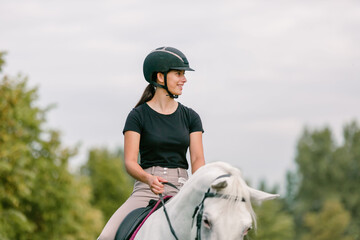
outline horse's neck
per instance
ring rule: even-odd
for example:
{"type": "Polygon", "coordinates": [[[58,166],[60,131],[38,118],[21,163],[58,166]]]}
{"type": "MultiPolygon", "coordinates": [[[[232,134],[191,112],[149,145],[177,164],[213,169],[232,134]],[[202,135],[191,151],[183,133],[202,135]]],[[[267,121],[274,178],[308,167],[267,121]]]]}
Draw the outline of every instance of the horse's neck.
{"type": "MultiPolygon", "coordinates": [[[[194,212],[196,206],[199,205],[204,196],[204,194],[210,186],[211,184],[217,177],[226,173],[224,164],[219,163],[217,164],[209,164],[202,167],[191,177],[189,179],[182,188],[181,191],[166,204],[166,208],[173,227],[179,239],[191,239],[191,231],[197,228],[192,228],[192,215],[194,212]]],[[[170,232],[169,227],[164,214],[162,211],[156,211],[147,221],[139,232],[136,239],[149,239],[145,236],[150,236],[159,235],[159,239],[172,239],[172,236],[170,232]]]]}
{"type": "Polygon", "coordinates": [[[207,171],[203,171],[191,177],[186,183],[181,190],[169,203],[169,211],[177,214],[179,210],[186,215],[186,218],[192,215],[195,208],[201,201],[204,196],[204,194],[208,189],[213,181],[220,175],[224,173],[218,169],[207,169],[207,171]]]}

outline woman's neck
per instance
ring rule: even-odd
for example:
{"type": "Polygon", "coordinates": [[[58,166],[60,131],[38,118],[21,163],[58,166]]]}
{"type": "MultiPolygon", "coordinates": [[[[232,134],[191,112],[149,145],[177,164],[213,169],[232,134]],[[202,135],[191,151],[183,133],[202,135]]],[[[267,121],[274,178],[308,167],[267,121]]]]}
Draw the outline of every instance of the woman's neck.
{"type": "Polygon", "coordinates": [[[163,92],[162,90],[164,89],[157,89],[153,98],[149,101],[147,103],[151,108],[158,112],[162,114],[169,114],[174,113],[178,106],[178,102],[177,102],[172,98],[170,98],[165,90],[163,92]]]}

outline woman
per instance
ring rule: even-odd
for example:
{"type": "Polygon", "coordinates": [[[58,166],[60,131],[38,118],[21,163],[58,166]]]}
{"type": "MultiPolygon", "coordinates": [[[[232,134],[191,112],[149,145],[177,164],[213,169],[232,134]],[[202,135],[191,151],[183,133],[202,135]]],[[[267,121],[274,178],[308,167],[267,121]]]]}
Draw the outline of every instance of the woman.
{"type": "Polygon", "coordinates": [[[162,182],[169,182],[180,188],[188,177],[187,171],[188,165],[186,154],[188,147],[190,151],[190,161],[192,173],[205,164],[202,141],[203,128],[199,114],[174,100],[182,93],[183,87],[186,82],[185,71],[192,71],[184,54],[175,48],[167,47],[154,49],[146,58],[143,67],[144,77],[149,84],[145,90],[139,102],[129,114],[124,127],[124,150],[125,166],[128,173],[136,179],[133,192],[126,202],[112,216],[104,228],[99,238],[101,240],[113,239],[120,224],[127,214],[136,208],[145,207],[151,199],[158,199],[158,194],[175,195],[178,191],[168,185],[164,186],[162,182]],[[140,150],[140,165],[137,161],[140,150]]]}

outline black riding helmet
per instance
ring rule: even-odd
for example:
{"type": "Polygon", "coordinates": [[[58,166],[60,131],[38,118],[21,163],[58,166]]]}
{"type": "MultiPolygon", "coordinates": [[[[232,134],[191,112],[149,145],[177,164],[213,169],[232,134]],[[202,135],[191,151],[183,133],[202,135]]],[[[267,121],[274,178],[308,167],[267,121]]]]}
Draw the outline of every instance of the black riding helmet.
{"type": "Polygon", "coordinates": [[[169,47],[161,47],[154,50],[148,54],[144,61],[143,67],[143,71],[146,81],[155,86],[158,87],[164,88],[168,93],[171,98],[176,98],[179,96],[173,94],[168,90],[167,83],[167,73],[171,70],[178,70],[195,71],[189,67],[189,63],[186,57],[182,52],[175,48],[169,47]],[[161,85],[156,82],[156,75],[159,71],[164,74],[164,81],[165,85],[161,85]]]}

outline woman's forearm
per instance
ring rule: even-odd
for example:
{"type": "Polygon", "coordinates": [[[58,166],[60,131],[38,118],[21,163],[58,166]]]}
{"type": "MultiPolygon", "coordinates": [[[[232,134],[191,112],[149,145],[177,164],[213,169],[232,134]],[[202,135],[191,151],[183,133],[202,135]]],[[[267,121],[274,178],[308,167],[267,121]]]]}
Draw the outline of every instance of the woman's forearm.
{"type": "Polygon", "coordinates": [[[151,175],[143,170],[141,166],[135,161],[127,160],[129,161],[125,161],[125,165],[127,173],[137,180],[146,183],[147,185],[149,181],[149,177],[151,177],[151,175]]]}
{"type": "Polygon", "coordinates": [[[193,175],[201,166],[205,165],[205,159],[202,157],[198,157],[200,158],[197,158],[191,161],[191,169],[193,175]]]}

